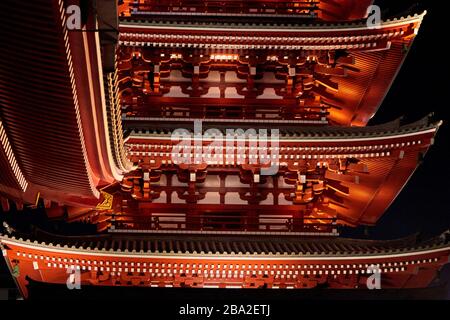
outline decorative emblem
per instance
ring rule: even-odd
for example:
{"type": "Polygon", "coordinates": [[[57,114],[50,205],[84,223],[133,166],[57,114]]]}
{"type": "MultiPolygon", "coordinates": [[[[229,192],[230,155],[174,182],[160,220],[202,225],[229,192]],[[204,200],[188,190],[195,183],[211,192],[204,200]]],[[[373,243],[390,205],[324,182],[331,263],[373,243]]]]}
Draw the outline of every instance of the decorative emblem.
{"type": "Polygon", "coordinates": [[[103,191],[101,191],[101,194],[103,198],[103,201],[96,206],[96,209],[99,210],[108,210],[112,209],[113,201],[114,196],[110,194],[103,191]]]}

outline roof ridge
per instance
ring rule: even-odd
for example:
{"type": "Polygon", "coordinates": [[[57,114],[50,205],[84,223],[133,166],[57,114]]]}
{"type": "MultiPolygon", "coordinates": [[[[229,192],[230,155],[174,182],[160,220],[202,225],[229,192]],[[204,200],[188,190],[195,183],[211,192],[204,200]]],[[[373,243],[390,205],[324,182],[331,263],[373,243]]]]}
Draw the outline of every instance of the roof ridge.
{"type": "MultiPolygon", "coordinates": [[[[222,23],[222,25],[231,27],[254,26],[281,26],[288,30],[294,26],[309,29],[313,29],[319,27],[323,28],[324,30],[339,27],[351,28],[352,27],[367,27],[366,19],[360,19],[358,20],[333,22],[318,20],[308,23],[291,23],[285,21],[277,23],[251,23],[247,22],[241,23],[222,23]]],[[[427,13],[425,9],[422,13],[416,13],[413,15],[410,14],[406,16],[396,16],[382,20],[380,26],[380,27],[387,26],[394,24],[417,20],[421,22],[427,13]]],[[[161,22],[152,21],[148,21],[143,17],[126,17],[119,19],[119,24],[129,25],[136,24],[150,24],[155,23],[165,25],[179,25],[179,23],[175,23],[165,20],[161,22]]],[[[197,22],[189,24],[183,22],[183,25],[199,26],[214,25],[221,25],[220,21],[206,23],[200,24],[197,22]]]]}

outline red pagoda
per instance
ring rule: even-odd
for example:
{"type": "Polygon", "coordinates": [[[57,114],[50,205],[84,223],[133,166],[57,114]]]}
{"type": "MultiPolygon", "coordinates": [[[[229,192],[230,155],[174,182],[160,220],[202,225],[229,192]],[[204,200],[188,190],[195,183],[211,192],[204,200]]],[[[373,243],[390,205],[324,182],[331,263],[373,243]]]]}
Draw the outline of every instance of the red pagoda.
{"type": "Polygon", "coordinates": [[[372,0],[308,0],[286,1],[262,0],[152,0],[98,1],[94,4],[72,0],[40,0],[26,1],[2,0],[0,7],[3,46],[0,51],[0,75],[0,196],[4,212],[13,204],[19,209],[44,203],[48,218],[96,225],[97,234],[70,236],[50,233],[39,229],[27,233],[6,224],[0,242],[3,255],[23,297],[28,297],[28,281],[70,285],[76,272],[80,286],[118,286],[228,288],[340,288],[367,289],[372,275],[380,275],[381,288],[426,288],[450,258],[450,236],[446,234],[421,242],[414,237],[385,241],[361,240],[339,237],[339,227],[374,226],[410,178],[432,144],[441,122],[428,117],[406,125],[401,119],[375,126],[366,126],[377,111],[401,67],[427,12],[383,21],[370,20],[372,0]]]}

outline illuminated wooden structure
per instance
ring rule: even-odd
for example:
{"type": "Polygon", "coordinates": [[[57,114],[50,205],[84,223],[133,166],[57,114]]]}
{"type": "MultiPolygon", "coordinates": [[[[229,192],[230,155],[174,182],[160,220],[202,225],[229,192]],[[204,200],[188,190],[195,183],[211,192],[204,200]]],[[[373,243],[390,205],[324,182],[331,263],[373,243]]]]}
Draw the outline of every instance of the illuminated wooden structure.
{"type": "Polygon", "coordinates": [[[68,270],[79,270],[81,275],[81,289],[84,285],[218,288],[319,288],[367,289],[367,279],[375,272],[381,273],[381,288],[416,288],[425,287],[435,278],[438,271],[448,260],[450,252],[449,235],[445,234],[419,244],[414,237],[392,241],[375,241],[340,239],[317,239],[301,240],[297,237],[263,239],[259,238],[224,236],[220,240],[180,235],[140,237],[135,235],[124,237],[107,235],[78,239],[59,237],[55,235],[43,234],[47,242],[31,239],[1,237],[3,252],[12,270],[19,265],[16,280],[23,294],[27,295],[27,277],[37,281],[65,284],[68,278],[68,270]]]}
{"type": "MultiPolygon", "coordinates": [[[[67,222],[82,221],[95,224],[100,234],[85,240],[46,234],[1,237],[1,247],[11,270],[19,269],[16,279],[23,295],[27,295],[26,278],[52,283],[66,283],[68,265],[82,270],[82,285],[130,285],[153,286],[311,288],[319,285],[335,288],[357,288],[365,284],[367,267],[373,264],[384,274],[383,286],[390,288],[426,287],[448,259],[450,249],[446,234],[423,244],[408,241],[374,242],[338,239],[338,226],[374,225],[399,193],[427,152],[441,123],[428,117],[408,125],[398,120],[378,126],[366,126],[378,109],[408,53],[425,13],[383,21],[375,27],[366,23],[366,9],[373,1],[344,1],[337,7],[334,1],[208,1],[123,1],[118,7],[101,0],[93,11],[83,12],[83,30],[67,30],[64,8],[78,1],[39,0],[26,7],[51,20],[31,31],[25,26],[36,19],[11,0],[2,2],[1,19],[15,28],[6,30],[11,45],[0,52],[2,59],[13,59],[17,67],[0,65],[0,162],[1,168],[0,193],[5,210],[13,200],[19,208],[43,198],[49,218],[66,215],[67,222]],[[226,144],[232,158],[223,156],[216,163],[176,164],[171,157],[175,145],[170,136],[177,127],[194,133],[194,120],[202,120],[202,134],[214,127],[225,135],[227,129],[278,129],[280,145],[255,148],[266,153],[255,163],[238,159],[250,159],[251,145],[226,144]],[[263,176],[261,161],[272,156],[278,170],[275,175],[263,176]],[[220,234],[221,241],[211,240],[220,234]]],[[[199,147],[206,147],[209,139],[205,137],[199,147]]]]}

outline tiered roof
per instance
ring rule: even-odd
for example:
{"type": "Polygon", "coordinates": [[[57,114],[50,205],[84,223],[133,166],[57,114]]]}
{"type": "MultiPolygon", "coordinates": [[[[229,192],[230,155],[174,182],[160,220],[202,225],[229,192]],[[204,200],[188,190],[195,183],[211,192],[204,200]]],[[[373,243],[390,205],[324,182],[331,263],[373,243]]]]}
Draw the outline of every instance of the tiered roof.
{"type": "Polygon", "coordinates": [[[29,246],[42,249],[66,251],[117,254],[130,254],[136,257],[150,255],[191,255],[195,256],[199,254],[213,256],[242,255],[255,258],[263,256],[287,256],[291,258],[326,257],[344,258],[349,257],[392,256],[404,256],[437,251],[450,251],[450,231],[426,240],[419,240],[418,234],[404,238],[392,240],[368,240],[344,238],[303,238],[284,236],[279,238],[275,235],[262,237],[235,235],[230,230],[229,235],[223,234],[218,238],[211,236],[173,234],[169,235],[155,234],[108,234],[88,236],[65,236],[39,231],[34,235],[17,234],[13,236],[1,235],[0,238],[5,246],[10,242],[20,246],[29,246]]]}

